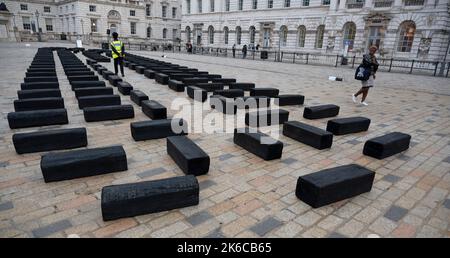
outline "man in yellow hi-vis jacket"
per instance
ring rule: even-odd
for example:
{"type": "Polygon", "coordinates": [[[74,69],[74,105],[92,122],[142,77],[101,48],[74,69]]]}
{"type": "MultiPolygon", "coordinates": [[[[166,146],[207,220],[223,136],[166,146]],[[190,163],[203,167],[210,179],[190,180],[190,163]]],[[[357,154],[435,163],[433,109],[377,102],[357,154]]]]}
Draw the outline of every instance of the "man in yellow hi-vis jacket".
{"type": "Polygon", "coordinates": [[[122,76],[123,77],[124,77],[123,60],[123,58],[125,54],[125,50],[123,42],[121,42],[118,38],[118,34],[119,33],[115,32],[111,35],[113,36],[113,40],[110,45],[112,51],[112,55],[114,62],[115,75],[119,74],[118,73],[118,65],[120,65],[120,69],[122,76]]]}

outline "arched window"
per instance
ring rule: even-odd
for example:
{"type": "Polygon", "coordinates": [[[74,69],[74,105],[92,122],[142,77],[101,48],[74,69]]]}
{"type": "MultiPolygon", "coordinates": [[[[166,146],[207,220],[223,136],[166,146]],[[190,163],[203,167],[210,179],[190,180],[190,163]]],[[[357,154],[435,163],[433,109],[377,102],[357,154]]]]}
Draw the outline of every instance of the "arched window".
{"type": "Polygon", "coordinates": [[[214,44],[214,30],[213,26],[209,26],[208,29],[209,44],[214,44]]]}
{"type": "Polygon", "coordinates": [[[400,52],[411,52],[412,44],[413,44],[414,36],[416,29],[415,23],[412,21],[406,21],[401,24],[400,23],[399,31],[398,44],[397,51],[400,52]]]}
{"type": "Polygon", "coordinates": [[[298,47],[304,47],[305,45],[306,31],[306,27],[302,25],[298,27],[298,47]]]}
{"type": "Polygon", "coordinates": [[[224,44],[228,44],[229,32],[229,31],[228,27],[224,27],[224,44]]]}
{"type": "Polygon", "coordinates": [[[188,25],[185,30],[186,38],[186,42],[190,42],[191,40],[191,29],[188,25]]]}
{"type": "Polygon", "coordinates": [[[236,27],[236,43],[237,45],[241,45],[241,27],[237,26],[239,27],[236,27]]]}
{"type": "Polygon", "coordinates": [[[255,42],[255,37],[256,31],[254,26],[252,26],[249,28],[250,44],[254,44],[255,42]]]}
{"type": "Polygon", "coordinates": [[[163,39],[166,39],[167,37],[167,30],[165,27],[163,30],[163,39]]]}
{"type": "Polygon", "coordinates": [[[353,49],[356,31],[356,24],[353,22],[346,22],[343,28],[343,43],[344,49],[347,44],[348,46],[348,51],[350,51],[353,49]]]}
{"type": "Polygon", "coordinates": [[[287,44],[287,42],[288,30],[286,26],[281,26],[280,29],[280,41],[281,46],[286,46],[287,44]]]}
{"type": "Polygon", "coordinates": [[[317,27],[316,37],[315,44],[315,48],[319,49],[323,47],[324,32],[325,26],[323,25],[321,25],[317,27]]]}
{"type": "Polygon", "coordinates": [[[148,27],[147,28],[147,38],[151,38],[151,34],[152,30],[150,26],[148,27]]]}

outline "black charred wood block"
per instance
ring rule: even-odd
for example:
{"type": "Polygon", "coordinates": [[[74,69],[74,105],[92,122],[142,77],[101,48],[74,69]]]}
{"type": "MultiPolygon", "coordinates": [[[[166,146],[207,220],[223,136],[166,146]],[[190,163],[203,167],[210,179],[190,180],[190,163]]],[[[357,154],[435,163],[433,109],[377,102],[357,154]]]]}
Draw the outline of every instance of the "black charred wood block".
{"type": "Polygon", "coordinates": [[[57,75],[56,76],[56,71],[52,71],[50,72],[26,72],[25,77],[56,77],[57,75]]]}
{"type": "Polygon", "coordinates": [[[260,110],[246,113],[245,120],[246,125],[254,127],[257,126],[257,127],[264,126],[268,126],[276,124],[282,124],[288,121],[289,115],[289,111],[281,109],[275,109],[271,110],[260,110]]]}
{"type": "Polygon", "coordinates": [[[145,71],[144,69],[144,76],[148,78],[153,79],[155,78],[155,71],[150,69],[146,69],[145,71]]]}
{"type": "Polygon", "coordinates": [[[336,105],[330,104],[328,105],[321,105],[317,106],[305,107],[304,110],[303,117],[307,119],[318,119],[332,117],[337,116],[339,112],[340,107],[336,105]]]}
{"type": "Polygon", "coordinates": [[[185,136],[172,136],[167,138],[167,151],[169,155],[175,162],[185,174],[189,174],[197,176],[206,174],[209,170],[210,160],[209,156],[197,145],[191,140],[185,136]]]}
{"type": "Polygon", "coordinates": [[[207,97],[207,91],[202,89],[198,87],[192,86],[187,86],[186,89],[187,95],[191,98],[197,101],[203,102],[206,101],[207,97]]]}
{"type": "Polygon", "coordinates": [[[250,90],[255,88],[255,84],[253,83],[240,83],[234,82],[236,83],[229,83],[229,89],[240,89],[246,91],[250,91],[250,90]]]}
{"type": "Polygon", "coordinates": [[[72,90],[74,90],[82,88],[102,87],[106,87],[106,85],[104,81],[73,81],[75,82],[71,82],[71,86],[72,90]]]}
{"type": "Polygon", "coordinates": [[[21,90],[26,90],[43,89],[59,89],[59,83],[57,82],[32,82],[28,83],[21,83],[21,90]]]}
{"type": "Polygon", "coordinates": [[[30,82],[58,82],[58,78],[55,76],[41,76],[37,77],[25,77],[24,80],[25,83],[30,82]]]}
{"type": "Polygon", "coordinates": [[[67,77],[70,82],[77,81],[98,81],[98,79],[99,79],[97,75],[76,75],[74,76],[69,76],[67,77]]]}
{"type": "Polygon", "coordinates": [[[130,99],[134,102],[140,106],[142,105],[142,101],[146,100],[150,99],[149,98],[146,94],[139,90],[131,90],[130,93],[130,99]]]}
{"type": "Polygon", "coordinates": [[[84,117],[86,122],[93,122],[111,120],[116,120],[123,119],[134,118],[134,110],[132,105],[113,105],[111,106],[104,106],[88,107],[83,109],[84,117]]]}
{"type": "Polygon", "coordinates": [[[283,135],[287,136],[300,142],[313,147],[320,150],[332,147],[333,138],[333,134],[329,132],[313,126],[296,121],[288,121],[283,124],[283,135]]]}
{"type": "Polygon", "coordinates": [[[400,132],[393,132],[385,135],[368,140],[364,145],[363,154],[379,159],[383,159],[399,153],[404,151],[408,149],[410,144],[411,136],[400,132]]]}
{"type": "Polygon", "coordinates": [[[233,139],[234,143],[248,151],[265,160],[269,160],[278,159],[282,156],[283,143],[274,139],[267,135],[258,131],[253,132],[248,128],[241,128],[239,129],[235,129],[233,139]]]}
{"type": "Polygon", "coordinates": [[[133,90],[133,86],[131,86],[128,82],[120,81],[122,82],[118,82],[117,86],[120,93],[122,93],[124,95],[130,95],[130,91],[133,90]]]}
{"type": "Polygon", "coordinates": [[[67,112],[66,109],[52,109],[48,110],[42,110],[28,111],[14,112],[8,113],[7,118],[11,129],[31,127],[40,126],[52,125],[67,124],[68,122],[67,112]]]}
{"type": "Polygon", "coordinates": [[[184,92],[185,86],[185,84],[183,82],[172,79],[171,78],[168,82],[168,84],[169,88],[177,92],[184,92]]]}
{"type": "Polygon", "coordinates": [[[89,87],[85,88],[78,88],[74,90],[76,98],[87,96],[102,95],[113,95],[113,88],[109,87],[89,87]]]}
{"type": "Polygon", "coordinates": [[[262,96],[245,96],[243,97],[237,97],[235,100],[236,105],[238,109],[249,109],[262,108],[266,108],[270,106],[270,97],[262,96]]]}
{"type": "Polygon", "coordinates": [[[117,87],[119,82],[122,82],[122,78],[117,75],[110,75],[108,78],[108,80],[110,83],[111,84],[116,87],[117,87]]]}
{"type": "Polygon", "coordinates": [[[327,124],[327,130],[335,135],[343,135],[352,133],[356,133],[366,131],[368,130],[371,120],[367,118],[363,117],[351,117],[347,118],[342,118],[329,120],[327,124]]]}
{"type": "Polygon", "coordinates": [[[198,83],[194,85],[209,92],[212,92],[218,90],[223,90],[224,88],[224,84],[222,83],[198,83]]]}
{"type": "Polygon", "coordinates": [[[179,119],[158,119],[160,120],[145,121],[135,122],[130,124],[132,138],[136,141],[164,138],[172,136],[182,135],[186,135],[188,131],[187,124],[185,120],[179,119]]]}
{"type": "Polygon", "coordinates": [[[143,66],[136,66],[135,69],[136,72],[140,74],[144,74],[145,67],[143,66]]]}
{"type": "Polygon", "coordinates": [[[273,88],[252,88],[254,89],[250,89],[250,96],[260,96],[273,97],[277,97],[279,94],[279,89],[273,88]]]}
{"type": "Polygon", "coordinates": [[[155,76],[156,83],[157,82],[161,84],[167,85],[169,80],[169,76],[166,74],[160,73],[156,73],[155,76]]]}
{"type": "Polygon", "coordinates": [[[35,90],[21,90],[17,91],[18,98],[21,99],[43,98],[52,97],[61,97],[61,91],[58,89],[39,89],[35,90]]]}
{"type": "Polygon", "coordinates": [[[167,109],[163,105],[156,101],[152,100],[145,100],[141,102],[141,104],[143,113],[147,115],[149,117],[154,120],[159,119],[166,119],[167,117],[167,109]]]}
{"type": "Polygon", "coordinates": [[[243,97],[244,95],[244,91],[241,89],[230,89],[226,90],[218,90],[214,91],[214,95],[219,95],[223,96],[227,98],[232,98],[243,97]]]}
{"type": "Polygon", "coordinates": [[[14,100],[14,107],[16,112],[23,111],[41,110],[50,109],[59,109],[64,108],[64,102],[63,98],[59,97],[48,97],[44,98],[36,98],[24,99],[14,100]]]}
{"type": "Polygon", "coordinates": [[[276,104],[278,100],[278,106],[297,105],[303,105],[304,101],[304,97],[303,95],[293,94],[287,94],[285,95],[279,95],[275,98],[275,102],[276,104]]]}
{"type": "Polygon", "coordinates": [[[121,100],[119,95],[95,95],[93,96],[89,96],[79,97],[78,100],[78,104],[80,109],[87,108],[85,107],[104,106],[119,105],[121,104],[121,100]]]}

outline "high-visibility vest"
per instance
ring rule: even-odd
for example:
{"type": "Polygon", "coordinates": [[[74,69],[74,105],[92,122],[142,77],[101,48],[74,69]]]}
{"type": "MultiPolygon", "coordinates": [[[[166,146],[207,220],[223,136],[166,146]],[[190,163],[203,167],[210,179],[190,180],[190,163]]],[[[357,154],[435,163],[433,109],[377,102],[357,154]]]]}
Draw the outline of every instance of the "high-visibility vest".
{"type": "MultiPolygon", "coordinates": [[[[113,41],[111,44],[112,48],[113,46],[115,50],[116,48],[117,53],[122,54],[122,49],[123,43],[121,41],[117,40],[118,41],[113,41]]],[[[113,50],[112,52],[112,56],[114,59],[119,57],[113,50]]]]}

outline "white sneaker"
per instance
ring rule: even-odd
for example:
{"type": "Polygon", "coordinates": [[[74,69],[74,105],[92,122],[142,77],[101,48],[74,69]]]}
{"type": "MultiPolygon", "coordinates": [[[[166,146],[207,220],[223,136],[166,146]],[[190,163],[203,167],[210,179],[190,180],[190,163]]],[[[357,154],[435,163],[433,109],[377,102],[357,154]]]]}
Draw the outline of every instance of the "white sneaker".
{"type": "Polygon", "coordinates": [[[365,102],[361,102],[362,105],[367,106],[369,105],[365,102]]]}
{"type": "Polygon", "coordinates": [[[355,104],[357,100],[355,95],[353,93],[352,95],[352,99],[355,104]]]}

